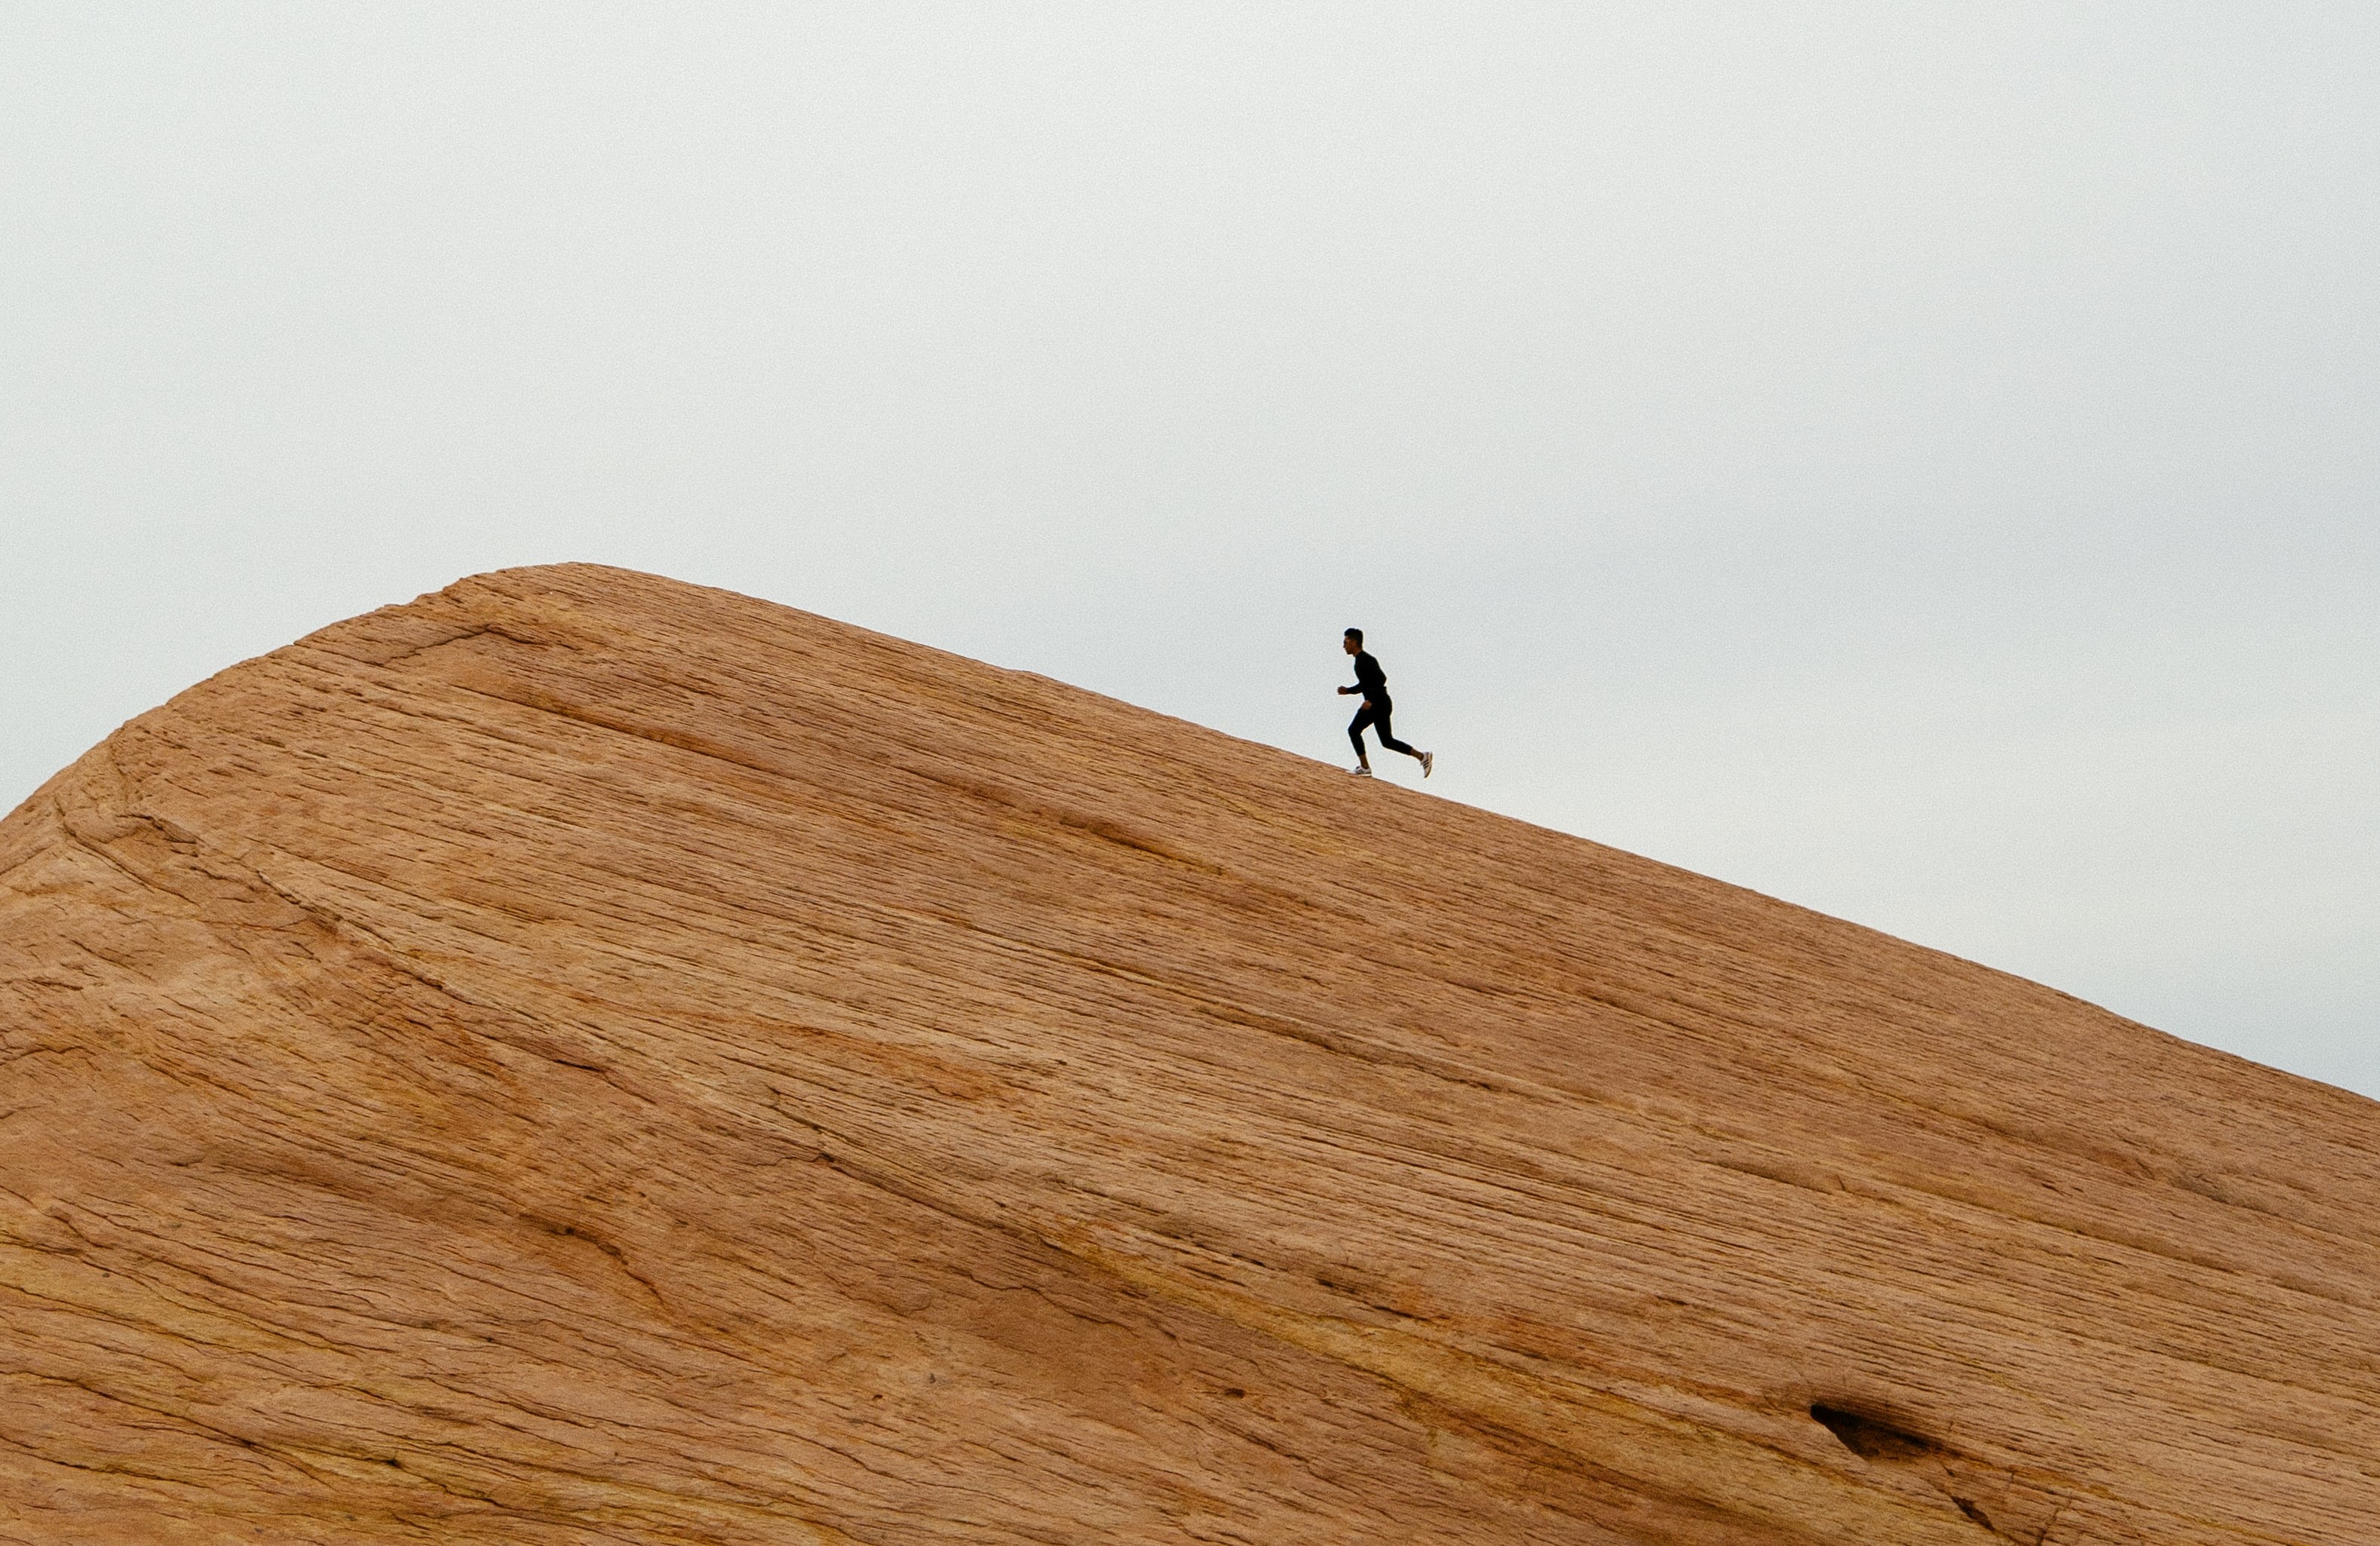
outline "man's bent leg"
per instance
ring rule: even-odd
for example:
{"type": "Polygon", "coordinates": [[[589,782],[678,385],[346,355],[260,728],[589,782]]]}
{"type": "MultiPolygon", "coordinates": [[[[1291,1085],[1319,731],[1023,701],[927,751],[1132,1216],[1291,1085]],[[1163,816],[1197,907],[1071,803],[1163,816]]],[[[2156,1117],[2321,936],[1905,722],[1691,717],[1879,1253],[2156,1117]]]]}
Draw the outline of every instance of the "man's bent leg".
{"type": "MultiPolygon", "coordinates": [[[[1383,749],[1394,751],[1418,759],[1422,755],[1419,751],[1393,736],[1390,727],[1390,714],[1387,712],[1379,712],[1375,721],[1380,744],[1383,749]]],[[[1372,712],[1367,705],[1366,713],[1372,712]]]]}

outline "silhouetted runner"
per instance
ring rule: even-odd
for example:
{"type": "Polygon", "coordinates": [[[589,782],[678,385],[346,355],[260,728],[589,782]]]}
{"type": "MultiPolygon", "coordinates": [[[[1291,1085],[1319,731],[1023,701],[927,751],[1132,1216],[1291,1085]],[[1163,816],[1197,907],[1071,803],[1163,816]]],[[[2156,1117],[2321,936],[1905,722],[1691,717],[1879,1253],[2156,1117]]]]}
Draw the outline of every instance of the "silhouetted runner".
{"type": "Polygon", "coordinates": [[[1373,775],[1362,733],[1367,726],[1376,727],[1381,748],[1413,757],[1421,761],[1424,778],[1428,777],[1434,766],[1434,753],[1420,751],[1393,736],[1390,726],[1392,704],[1387,689],[1385,675],[1376,658],[1363,650],[1363,630],[1352,627],[1344,630],[1343,650],[1354,658],[1357,683],[1353,687],[1340,687],[1339,695],[1361,694],[1365,702],[1348,727],[1359,761],[1354,775],[1366,778],[1373,775]]]}

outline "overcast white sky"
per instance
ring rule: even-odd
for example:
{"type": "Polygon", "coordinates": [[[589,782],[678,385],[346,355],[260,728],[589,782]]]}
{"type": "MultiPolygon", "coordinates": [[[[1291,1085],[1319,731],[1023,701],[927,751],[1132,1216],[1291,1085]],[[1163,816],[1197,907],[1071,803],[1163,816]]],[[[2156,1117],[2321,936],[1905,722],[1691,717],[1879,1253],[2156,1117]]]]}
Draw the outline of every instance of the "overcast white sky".
{"type": "Polygon", "coordinates": [[[121,721],[216,670],[333,620],[501,565],[591,558],[728,587],[1090,687],[1321,759],[1346,761],[1339,629],[1362,625],[1394,680],[1400,732],[1444,758],[1427,788],[1711,873],[2044,980],[2179,1034],[2380,1096],[2380,8],[2367,4],[1545,4],[104,6],[0,11],[0,802],[11,805],[121,721]]]}

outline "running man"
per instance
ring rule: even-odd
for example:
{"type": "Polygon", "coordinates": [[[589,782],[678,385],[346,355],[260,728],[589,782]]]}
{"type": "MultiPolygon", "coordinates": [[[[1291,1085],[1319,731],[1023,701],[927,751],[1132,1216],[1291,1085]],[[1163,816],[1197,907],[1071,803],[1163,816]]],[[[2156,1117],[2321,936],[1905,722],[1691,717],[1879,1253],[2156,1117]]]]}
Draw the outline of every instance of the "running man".
{"type": "Polygon", "coordinates": [[[1429,777],[1434,762],[1434,753],[1420,751],[1393,736],[1390,726],[1391,701],[1387,690],[1385,675],[1376,658],[1363,650],[1363,630],[1352,627],[1343,631],[1343,651],[1354,658],[1357,685],[1337,688],[1340,695],[1361,694],[1365,701],[1348,728],[1359,761],[1354,773],[1356,777],[1373,776],[1363,736],[1366,726],[1376,726],[1381,749],[1411,756],[1421,761],[1424,778],[1429,777]]]}

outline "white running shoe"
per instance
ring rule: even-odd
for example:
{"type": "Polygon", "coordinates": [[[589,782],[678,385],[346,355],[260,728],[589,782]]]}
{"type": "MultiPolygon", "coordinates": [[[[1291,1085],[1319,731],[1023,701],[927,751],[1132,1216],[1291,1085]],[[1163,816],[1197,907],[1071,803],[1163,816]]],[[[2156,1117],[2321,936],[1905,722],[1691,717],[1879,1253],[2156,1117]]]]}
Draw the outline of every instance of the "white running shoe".
{"type": "Polygon", "coordinates": [[[1420,757],[1425,780],[1430,775],[1434,763],[1434,752],[1424,751],[1420,757]]]}
{"type": "Polygon", "coordinates": [[[1359,766],[1352,770],[1353,775],[1359,778],[1368,778],[1373,776],[1372,770],[1366,766],[1359,766]]]}

